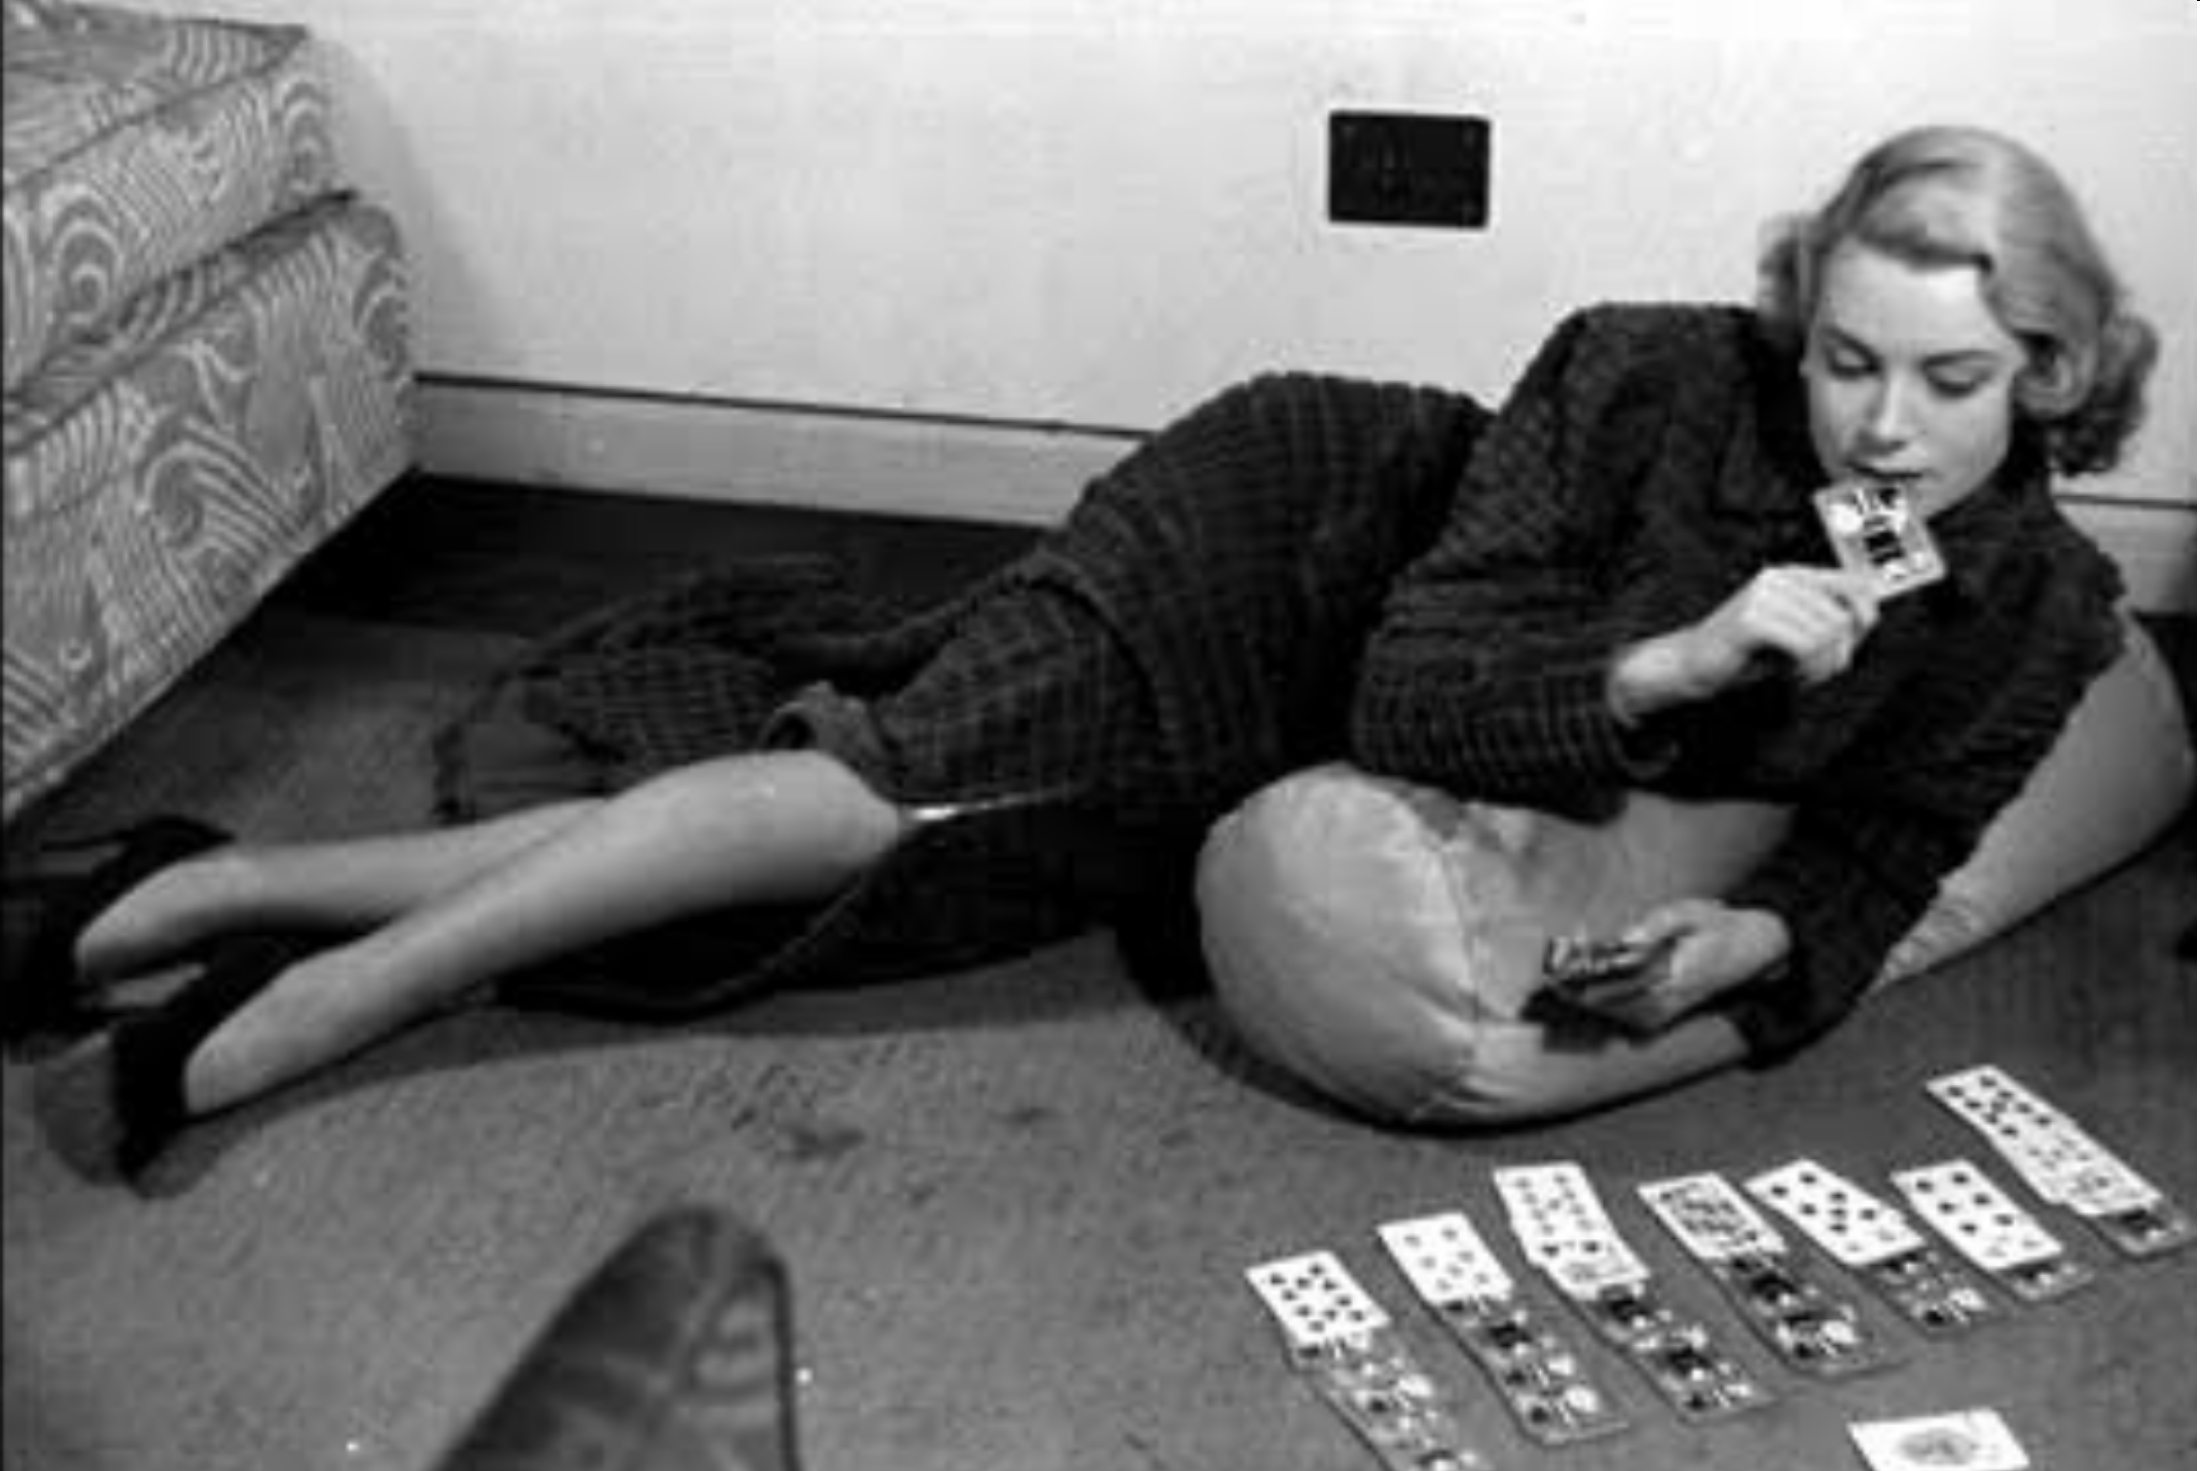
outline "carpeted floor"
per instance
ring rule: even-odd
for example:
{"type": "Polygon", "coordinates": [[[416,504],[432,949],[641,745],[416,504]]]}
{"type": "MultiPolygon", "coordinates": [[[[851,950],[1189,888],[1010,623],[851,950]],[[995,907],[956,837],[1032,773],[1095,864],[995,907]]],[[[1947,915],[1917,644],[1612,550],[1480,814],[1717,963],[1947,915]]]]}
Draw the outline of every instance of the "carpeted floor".
{"type": "MultiPolygon", "coordinates": [[[[1742,1175],[1805,1154],[1861,1179],[1977,1147],[1919,1088],[1933,1074],[1989,1060],[2042,1088],[2188,1207],[2194,1201],[2194,846],[2189,818],[2149,854],[1968,959],[1880,998],[1827,1044],[1780,1070],[1724,1076],[1621,1110],[1515,1134],[1425,1137],[1373,1129],[1294,1094],[1238,1057],[1195,981],[1134,981],[1107,939],[1093,936],[1015,964],[886,989],[780,996],[706,1027],[665,1031],[485,1012],[435,1022],[319,1081],[195,1131],[140,1194],[72,1178],[48,1149],[28,1097],[35,1058],[10,1058],[4,1074],[5,1464],[9,1471],[156,1471],[197,1467],[426,1471],[579,1278],[639,1223],[675,1201],[729,1206],[769,1233],[793,1267],[808,1464],[823,1471],[1065,1471],[1373,1466],[1292,1377],[1241,1272],[1257,1260],[1328,1246],[1401,1313],[1407,1303],[1371,1232],[1389,1218],[1460,1206],[1503,1243],[1491,1166],[1553,1157],[1581,1160],[1676,1298],[1706,1313],[1782,1396],[1772,1409],[1713,1428],[1687,1429],[1602,1349],[1591,1360],[1634,1422],[1623,1437],[1555,1453],[1524,1442],[1432,1324],[1405,1314],[1410,1341],[1448,1383],[1493,1467],[1831,1471],[1856,1465],[1848,1422],[1990,1405],[2002,1411],[2040,1468],[2157,1471],[2194,1464],[2194,1255],[2123,1262],[2072,1225],[2066,1233],[2102,1275],[2090,1289],[1950,1342],[1927,1342],[1867,1307],[1904,1359],[1895,1371],[1830,1387],[1779,1373],[1624,1193],[1634,1180],[1706,1167],[1742,1175]]],[[[540,599],[476,598],[499,613],[458,628],[416,615],[421,582],[444,578],[443,603],[476,585],[445,556],[376,551],[301,579],[11,841],[179,806],[267,835],[360,831],[416,821],[427,796],[421,739],[543,614],[540,599]],[[361,567],[380,567],[391,586],[360,596],[361,567]]]]}

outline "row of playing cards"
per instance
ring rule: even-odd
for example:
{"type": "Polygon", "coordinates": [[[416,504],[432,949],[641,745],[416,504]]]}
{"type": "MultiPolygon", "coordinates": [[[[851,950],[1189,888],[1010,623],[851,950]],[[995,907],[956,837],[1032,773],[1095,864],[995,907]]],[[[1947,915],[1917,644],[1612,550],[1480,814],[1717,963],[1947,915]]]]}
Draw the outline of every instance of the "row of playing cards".
{"type": "MultiPolygon", "coordinates": [[[[2038,1218],[1968,1160],[1948,1159],[1891,1172],[1892,1201],[1801,1157],[1733,1183],[1715,1170],[1638,1184],[1642,1205],[1713,1278],[1787,1367],[1816,1378],[1886,1369],[1898,1362],[1834,1286],[1821,1282],[1755,1204],[1762,1204],[1888,1300],[1914,1328],[1932,1338],[1961,1334],[2005,1311],[1977,1282],[1981,1275],[2020,1301],[2040,1302],[2086,1286],[2095,1273],[2038,1218]]],[[[1491,1176],[1517,1246],[1606,1343],[1637,1364],[1685,1421],[1712,1419],[1765,1405],[1773,1393],[1720,1348],[1708,1325],[1675,1312],[1656,1291],[1651,1268],[1632,1250],[1578,1163],[1559,1161],[1499,1168],[1491,1176]]],[[[1487,1374],[1524,1434],[1547,1447],[1620,1431],[1627,1421],[1561,1327],[1539,1316],[1462,1211],[1384,1224],[1377,1232],[1416,1295],[1487,1374]]],[[[1282,1330],[1294,1363],[1389,1467],[1478,1467],[1487,1463],[1458,1439],[1462,1426],[1387,1314],[1331,1252],[1267,1262],[1246,1274],[1282,1330]]],[[[1925,1091],[1978,1133],[2041,1201],[2075,1215],[2128,1255],[2145,1257],[2191,1242],[2192,1222],[2169,1199],[2063,1113],[2000,1069],[1983,1065],[1929,1080],[1925,1091]]],[[[1849,1426],[1857,1450],[1873,1471],[2021,1471],[2032,1464],[2000,1415],[1985,1408],[1849,1426]]]]}

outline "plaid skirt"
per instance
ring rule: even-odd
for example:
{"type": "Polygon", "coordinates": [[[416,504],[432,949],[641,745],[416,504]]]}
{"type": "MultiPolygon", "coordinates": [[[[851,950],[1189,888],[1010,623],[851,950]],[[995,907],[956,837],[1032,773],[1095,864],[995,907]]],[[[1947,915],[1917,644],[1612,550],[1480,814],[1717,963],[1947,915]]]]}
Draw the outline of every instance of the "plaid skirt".
{"type": "Polygon", "coordinates": [[[777,986],[934,973],[1016,954],[1096,925],[1151,921],[1178,955],[1191,912],[1191,868],[1208,824],[1261,784],[1309,761],[1339,756],[1353,665],[1390,579],[1437,527],[1484,414],[1467,399],[1433,392],[1295,375],[1235,387],[1162,431],[1091,488],[1068,524],[1023,558],[942,607],[912,613],[868,604],[813,558],[739,566],[701,575],[555,635],[439,740],[439,809],[456,821],[543,801],[616,791],[667,767],[743,749],[804,746],[831,752],[916,817],[904,839],[848,891],[817,907],[727,910],[624,938],[508,981],[511,1002],[617,1014],[674,1016],[712,1011],[777,986]]]}
{"type": "MultiPolygon", "coordinates": [[[[707,668],[725,709],[678,718],[679,736],[711,750],[813,748],[831,753],[912,815],[905,838],[844,893],[820,905],[747,907],[706,914],[615,939],[505,979],[499,996],[511,1005],[663,1020],[716,1012],[749,997],[793,985],[868,983],[964,968],[1028,951],[1102,924],[1187,923],[1192,859],[1210,812],[1171,787],[1159,757],[1158,729],[1145,683],[1113,631],[1070,592],[1010,581],[957,604],[938,651],[901,686],[869,695],[821,680],[798,687],[758,724],[737,719],[710,744],[703,732],[744,702],[729,689],[769,690],[772,680],[740,655],[685,661],[689,676],[707,668]]],[[[613,791],[627,779],[605,745],[538,719],[547,702],[507,693],[500,711],[482,711],[446,740],[446,774],[458,771],[455,749],[470,749],[478,788],[502,792],[505,806],[613,791]],[[484,751],[534,756],[499,767],[484,751]]],[[[446,817],[490,815],[446,784],[446,817]]],[[[687,679],[644,668],[664,695],[687,679]]],[[[566,677],[601,681],[576,661],[563,667],[566,677]]]]}

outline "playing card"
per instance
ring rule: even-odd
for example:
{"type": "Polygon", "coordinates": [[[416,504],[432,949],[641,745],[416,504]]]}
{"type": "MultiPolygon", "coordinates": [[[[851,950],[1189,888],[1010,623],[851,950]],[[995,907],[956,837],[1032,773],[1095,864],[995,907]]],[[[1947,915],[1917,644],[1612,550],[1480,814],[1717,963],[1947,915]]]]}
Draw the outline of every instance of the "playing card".
{"type": "Polygon", "coordinates": [[[1945,575],[1945,565],[1921,515],[1917,513],[1900,485],[1853,481],[1824,488],[1814,495],[1814,504],[1841,567],[1873,575],[1883,597],[1890,597],[1935,583],[1945,575]]]}
{"type": "Polygon", "coordinates": [[[2092,1282],[2094,1270],[2065,1249],[2062,1243],[1983,1172],[1966,1160],[1953,1160],[1895,1172],[1892,1179],[1912,1209],[1974,1265],[1994,1276],[2006,1288],[2026,1301],[2044,1301],[2067,1294],[2092,1282]]]}
{"type": "Polygon", "coordinates": [[[1418,1362],[1379,1304],[1357,1282],[1333,1252],[1313,1251],[1256,1265],[1244,1275],[1283,1332],[1296,1375],[1358,1434],[1385,1471],[1488,1471],[1488,1464],[1466,1441],[1446,1393],[1418,1362]]]}
{"type": "Polygon", "coordinates": [[[1646,1206],[1722,1288],[1753,1331],[1793,1370],[1826,1377],[1858,1373],[1886,1365],[1891,1359],[1869,1335],[1855,1310],[1809,1277],[1778,1232],[1722,1174],[1704,1173],[1641,1183],[1636,1187],[1646,1206]]]}
{"type": "Polygon", "coordinates": [[[1571,1297],[1591,1296],[1607,1287],[1640,1283],[1649,1271],[1613,1226],[1595,1189],[1580,1166],[1570,1161],[1496,1168],[1492,1173],[1492,1182],[1506,1208],[1509,1224],[1526,1257],[1571,1297]]]}
{"type": "Polygon", "coordinates": [[[1694,1421],[1741,1413],[1772,1402],[1771,1392],[1714,1342],[1707,1327],[1666,1303],[1651,1285],[1651,1271],[1616,1231],[1585,1171],[1577,1164],[1563,1161],[1498,1168],[1491,1175],[1524,1253],[1585,1316],[1600,1338],[1625,1353],[1682,1417],[1694,1421]]]}
{"type": "Polygon", "coordinates": [[[2193,1241],[2192,1221],[2158,1189],[2070,1118],[1999,1068],[1985,1064],[1927,1081],[1927,1092],[1979,1132],[2041,1199],[2074,1212],[2126,1254],[2143,1257],[2181,1248],[2193,1241]]]}
{"type": "Polygon", "coordinates": [[[1463,1212],[1451,1211],[1379,1225],[1377,1232],[1402,1274],[1460,1346],[1484,1372],[1523,1432],[1543,1445],[1562,1445],[1617,1432],[1627,1424],[1616,1401],[1591,1379],[1583,1358],[1517,1294],[1511,1278],[1463,1212]]]}
{"type": "Polygon", "coordinates": [[[1890,1421],[1853,1423],[1848,1431],[1872,1471],[2027,1471],[2031,1462],[2000,1415],[1988,1408],[1890,1421]]]}
{"type": "Polygon", "coordinates": [[[1350,1274],[1333,1252],[1317,1251],[1261,1264],[1247,1270],[1248,1281],[1276,1320],[1293,1350],[1313,1350],[1364,1336],[1388,1326],[1389,1316],[1350,1274]]]}
{"type": "Polygon", "coordinates": [[[1514,1295],[1513,1281],[1463,1212],[1454,1211],[1378,1225],[1377,1234],[1419,1297],[1430,1306],[1441,1308],[1464,1302],[1506,1300],[1514,1295]]]}
{"type": "Polygon", "coordinates": [[[1530,1255],[1617,1236],[1585,1171],[1578,1164],[1562,1161],[1496,1168],[1490,1176],[1515,1233],[1530,1255]]]}
{"type": "Polygon", "coordinates": [[[1996,1274],[2062,1256],[2064,1247],[2033,1218],[1968,1161],[1952,1160],[1896,1172],[1892,1178],[1909,1206],[1974,1264],[1996,1274]]]}
{"type": "Polygon", "coordinates": [[[1783,1215],[1837,1262],[1862,1276],[1920,1331],[1935,1336],[1961,1333],[1998,1315],[1998,1308],[1967,1272],[1943,1258],[1902,1212],[1831,1171],[1805,1158],[1747,1180],[1748,1191],[1783,1215]]]}
{"type": "Polygon", "coordinates": [[[2053,1204],[2067,1204],[2078,1183],[2098,1168],[2104,1153],[2069,1116],[2054,1108],[1995,1066],[1983,1065],[1929,1080],[1926,1091],[1987,1139],[2036,1193],[2053,1204]]]}
{"type": "Polygon", "coordinates": [[[1749,1179],[1747,1189],[1783,1215],[1844,1266],[1865,1266],[1920,1249],[1927,1243],[1900,1213],[1835,1173],[1805,1158],[1749,1179]]]}
{"type": "Polygon", "coordinates": [[[1781,1237],[1726,1179],[1713,1171],[1642,1183],[1636,1189],[1649,1208],[1694,1258],[1712,1263],[1745,1255],[1774,1255],[1786,1249],[1781,1237]]]}

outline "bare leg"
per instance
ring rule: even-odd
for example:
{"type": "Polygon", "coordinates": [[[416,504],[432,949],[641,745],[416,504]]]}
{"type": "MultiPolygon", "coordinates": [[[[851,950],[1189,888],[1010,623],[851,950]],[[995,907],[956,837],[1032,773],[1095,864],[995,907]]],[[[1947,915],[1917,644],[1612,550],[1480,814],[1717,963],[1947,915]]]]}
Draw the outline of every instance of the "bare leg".
{"type": "Polygon", "coordinates": [[[903,814],[836,759],[810,751],[733,756],[671,771],[595,806],[454,891],[422,904],[356,941],[301,961],[223,1024],[195,1051],[186,1070],[185,1097],[195,1114],[227,1107],[338,1058],[501,975],[621,934],[722,906],[825,898],[855,878],[893,845],[903,831],[903,814]]]}
{"type": "Polygon", "coordinates": [[[116,981],[167,961],[197,943],[221,934],[254,929],[366,929],[441,895],[450,893],[591,812],[599,803],[585,800],[549,805],[471,825],[340,841],[273,845],[234,844],[162,870],[115,903],[87,929],[78,944],[78,970],[90,982],[116,981]]]}

